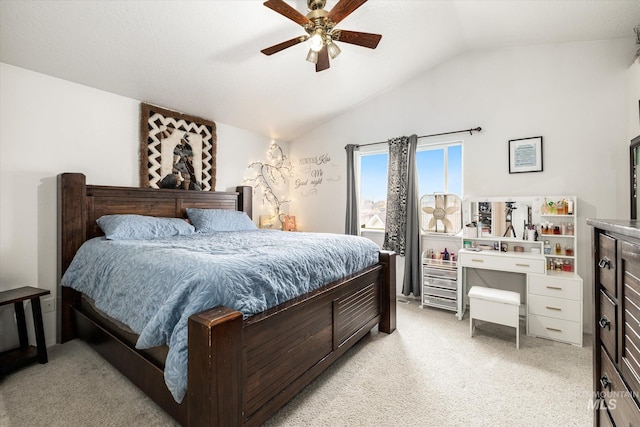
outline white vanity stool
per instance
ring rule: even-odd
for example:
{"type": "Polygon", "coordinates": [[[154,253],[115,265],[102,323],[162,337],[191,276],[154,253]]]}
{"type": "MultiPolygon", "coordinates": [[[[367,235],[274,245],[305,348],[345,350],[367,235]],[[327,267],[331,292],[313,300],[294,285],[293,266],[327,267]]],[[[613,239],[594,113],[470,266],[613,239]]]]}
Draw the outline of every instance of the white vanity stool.
{"type": "Polygon", "coordinates": [[[509,291],[481,286],[472,286],[468,293],[470,309],[470,334],[473,338],[474,323],[474,319],[500,324],[516,328],[516,346],[519,350],[519,334],[520,326],[519,317],[520,295],[518,292],[509,291]]]}

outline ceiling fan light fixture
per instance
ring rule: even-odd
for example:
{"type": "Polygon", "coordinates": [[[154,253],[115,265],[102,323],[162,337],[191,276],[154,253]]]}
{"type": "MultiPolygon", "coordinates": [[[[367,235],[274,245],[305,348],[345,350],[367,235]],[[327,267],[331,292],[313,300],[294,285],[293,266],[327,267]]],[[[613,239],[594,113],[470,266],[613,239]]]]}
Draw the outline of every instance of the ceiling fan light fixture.
{"type": "Polygon", "coordinates": [[[324,42],[323,43],[323,38],[320,32],[315,32],[309,39],[309,45],[310,49],[316,52],[318,52],[322,49],[324,42]]]}
{"type": "Polygon", "coordinates": [[[328,53],[331,58],[331,59],[335,59],[341,52],[341,50],[335,43],[331,42],[330,41],[327,45],[327,47],[328,53]]]}
{"type": "Polygon", "coordinates": [[[313,50],[314,49],[309,49],[308,54],[306,58],[306,60],[315,64],[317,64],[318,60],[318,52],[313,50]]]}
{"type": "Polygon", "coordinates": [[[380,34],[366,33],[358,31],[349,31],[336,28],[336,25],[365,3],[368,0],[335,0],[335,5],[330,11],[324,10],[327,0],[307,0],[307,6],[310,12],[305,15],[298,11],[284,0],[266,0],[263,4],[270,9],[301,26],[306,34],[261,50],[262,53],[268,56],[300,43],[307,41],[309,50],[306,60],[315,64],[316,73],[330,68],[330,59],[334,59],[341,54],[341,49],[332,42],[338,41],[371,49],[376,48],[382,36],[380,34]]]}

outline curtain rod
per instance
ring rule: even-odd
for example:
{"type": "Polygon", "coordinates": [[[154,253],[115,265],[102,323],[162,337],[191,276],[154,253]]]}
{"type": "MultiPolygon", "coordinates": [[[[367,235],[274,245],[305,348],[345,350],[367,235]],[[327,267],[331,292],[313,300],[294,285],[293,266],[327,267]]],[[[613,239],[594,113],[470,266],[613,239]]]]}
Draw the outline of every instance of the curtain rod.
{"type": "MultiPolygon", "coordinates": [[[[464,133],[469,132],[472,136],[474,131],[479,132],[483,129],[480,127],[475,127],[477,128],[462,130],[454,131],[434,134],[419,136],[417,137],[418,139],[439,136],[459,133],[464,133]]],[[[363,144],[356,144],[356,147],[361,147],[379,144],[383,144],[389,142],[387,141],[380,141],[382,142],[378,142],[363,144]]]]}

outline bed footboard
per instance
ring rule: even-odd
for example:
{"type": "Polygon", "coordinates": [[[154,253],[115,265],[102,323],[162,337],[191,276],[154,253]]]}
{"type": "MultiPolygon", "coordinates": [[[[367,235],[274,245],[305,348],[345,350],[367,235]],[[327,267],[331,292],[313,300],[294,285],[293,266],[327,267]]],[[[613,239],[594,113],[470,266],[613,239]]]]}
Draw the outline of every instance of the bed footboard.
{"type": "Polygon", "coordinates": [[[381,291],[382,298],[381,305],[381,320],[379,326],[379,330],[389,334],[396,330],[396,265],[395,252],[389,251],[380,251],[380,262],[383,266],[383,284],[381,291]]]}
{"type": "Polygon", "coordinates": [[[239,425],[254,426],[261,425],[377,325],[381,332],[390,333],[395,330],[396,321],[395,278],[395,254],[391,252],[380,252],[380,264],[308,295],[295,299],[243,321],[241,313],[222,307],[196,314],[189,319],[189,355],[188,422],[190,426],[239,425]]]}
{"type": "Polygon", "coordinates": [[[243,317],[241,313],[225,307],[218,307],[191,316],[189,320],[188,333],[189,348],[188,357],[188,425],[193,426],[209,426],[242,425],[242,392],[241,387],[243,375],[242,368],[243,317]]]}

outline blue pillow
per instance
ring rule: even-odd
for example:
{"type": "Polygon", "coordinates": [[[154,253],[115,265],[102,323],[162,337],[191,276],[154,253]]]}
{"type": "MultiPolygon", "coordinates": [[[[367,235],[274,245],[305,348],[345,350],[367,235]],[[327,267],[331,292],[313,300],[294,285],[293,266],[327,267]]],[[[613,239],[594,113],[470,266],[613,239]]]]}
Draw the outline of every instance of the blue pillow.
{"type": "Polygon", "coordinates": [[[192,234],[195,232],[195,228],[184,219],[176,218],[157,217],[127,214],[118,214],[114,215],[107,215],[100,217],[97,221],[99,226],[105,234],[106,238],[112,240],[140,240],[192,234]]]}
{"type": "Polygon", "coordinates": [[[257,227],[245,212],[232,210],[214,209],[209,209],[187,208],[187,215],[192,223],[195,227],[196,231],[204,233],[216,231],[240,231],[257,229],[257,227]]]}

